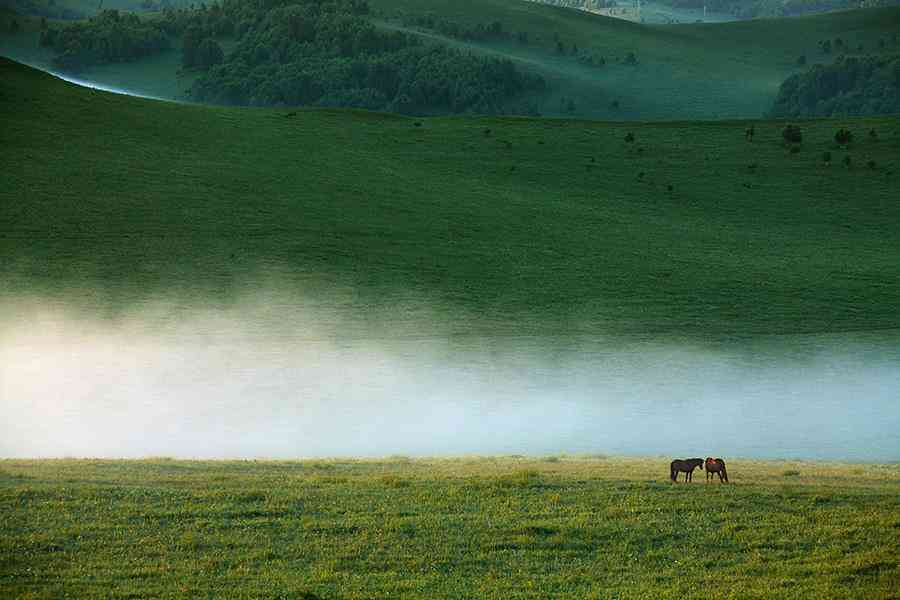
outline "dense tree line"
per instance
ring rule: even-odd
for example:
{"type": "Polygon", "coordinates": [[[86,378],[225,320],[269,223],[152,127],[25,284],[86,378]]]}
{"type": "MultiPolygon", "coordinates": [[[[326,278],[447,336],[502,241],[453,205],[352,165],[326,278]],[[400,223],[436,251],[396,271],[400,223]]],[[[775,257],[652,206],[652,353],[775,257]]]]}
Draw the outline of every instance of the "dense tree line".
{"type": "Polygon", "coordinates": [[[53,62],[57,68],[70,71],[78,71],[95,64],[133,61],[159,52],[169,47],[170,42],[159,21],[143,20],[133,14],[119,12],[115,10],[106,10],[86,21],[76,23],[60,28],[43,27],[40,38],[41,46],[52,47],[57,54],[53,62]]]}
{"type": "Polygon", "coordinates": [[[770,115],[774,117],[801,117],[887,114],[900,113],[900,56],[841,57],[831,65],[815,65],[804,73],[791,76],[782,85],[770,115]]]}
{"type": "MultiPolygon", "coordinates": [[[[424,43],[417,35],[379,29],[369,20],[369,6],[362,0],[226,0],[184,9],[169,4],[158,14],[143,18],[108,10],[86,21],[58,28],[45,28],[40,43],[57,51],[57,67],[75,71],[99,63],[131,61],[171,47],[181,48],[184,68],[202,72],[188,92],[197,101],[235,105],[356,107],[413,114],[477,112],[486,114],[536,112],[518,99],[525,92],[544,88],[542,78],[519,71],[511,61],[478,56],[435,44],[424,43]],[[218,40],[224,38],[236,41],[236,46],[226,54],[218,40]]],[[[487,35],[504,35],[498,24],[486,27],[487,35]]]]}
{"type": "Polygon", "coordinates": [[[422,43],[418,37],[404,33],[378,30],[366,17],[369,6],[357,0],[262,0],[242,5],[259,7],[250,14],[244,13],[236,20],[240,39],[236,48],[195,82],[190,91],[191,96],[200,101],[243,105],[291,105],[344,106],[417,114],[474,112],[485,113],[508,112],[511,101],[523,92],[543,87],[543,79],[520,72],[510,61],[476,56],[442,46],[422,43]]]}

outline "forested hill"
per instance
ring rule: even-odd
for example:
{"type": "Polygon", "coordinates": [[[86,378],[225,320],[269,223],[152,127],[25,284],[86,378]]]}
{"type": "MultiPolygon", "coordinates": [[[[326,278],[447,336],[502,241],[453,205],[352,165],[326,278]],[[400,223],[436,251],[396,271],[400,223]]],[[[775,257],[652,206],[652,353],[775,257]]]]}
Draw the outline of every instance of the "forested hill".
{"type": "Polygon", "coordinates": [[[61,27],[43,27],[40,43],[56,50],[55,67],[76,73],[98,64],[133,61],[180,45],[183,68],[201,73],[188,92],[194,100],[210,103],[236,105],[353,107],[413,114],[432,114],[474,112],[485,114],[535,112],[522,97],[525,92],[542,90],[546,82],[538,75],[522,72],[508,59],[480,56],[442,45],[424,43],[420,36],[377,28],[368,17],[370,7],[362,0],[226,0],[190,10],[165,9],[159,18],[144,18],[110,9],[84,22],[61,27]],[[226,53],[219,42],[223,38],[238,39],[234,49],[226,53]]]}
{"type": "MultiPolygon", "coordinates": [[[[856,10],[804,17],[709,24],[651,26],[520,0],[223,0],[184,9],[166,1],[148,4],[158,10],[133,13],[109,10],[82,22],[0,18],[0,36],[0,54],[49,69],[77,73],[82,79],[155,97],[238,105],[356,107],[418,115],[469,113],[576,117],[619,121],[640,120],[757,118],[770,112],[782,81],[816,64],[830,65],[839,56],[887,56],[899,52],[900,8],[856,10]],[[843,39],[845,48],[829,50],[822,41],[843,39]]],[[[118,6],[134,0],[107,0],[106,5],[118,6]]]]}
{"type": "Polygon", "coordinates": [[[782,85],[771,114],[775,117],[808,117],[876,114],[900,114],[900,55],[889,56],[843,57],[832,65],[816,65],[807,72],[790,77],[782,85]]]}

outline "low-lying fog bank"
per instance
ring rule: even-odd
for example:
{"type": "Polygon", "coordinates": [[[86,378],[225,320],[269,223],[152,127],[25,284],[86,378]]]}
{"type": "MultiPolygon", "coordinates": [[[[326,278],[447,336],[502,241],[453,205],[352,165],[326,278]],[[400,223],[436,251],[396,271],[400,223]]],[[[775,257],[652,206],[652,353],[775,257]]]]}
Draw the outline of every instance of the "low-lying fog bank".
{"type": "Polygon", "coordinates": [[[894,334],[799,336],[688,342],[635,337],[581,340],[461,337],[389,335],[389,324],[366,335],[341,336],[340,319],[319,307],[248,301],[219,311],[184,311],[161,305],[114,320],[94,318],[32,299],[6,302],[0,309],[0,457],[137,457],[155,455],[183,457],[278,457],[485,454],[608,453],[891,461],[900,459],[900,347],[894,334]]]}

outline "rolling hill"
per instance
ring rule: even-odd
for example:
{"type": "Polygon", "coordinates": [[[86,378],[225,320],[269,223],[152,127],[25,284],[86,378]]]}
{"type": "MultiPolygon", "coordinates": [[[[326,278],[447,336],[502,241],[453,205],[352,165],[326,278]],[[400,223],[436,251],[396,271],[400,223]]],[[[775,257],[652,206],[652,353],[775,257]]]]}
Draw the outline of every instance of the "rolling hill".
{"type": "MultiPolygon", "coordinates": [[[[540,115],[613,120],[652,120],[757,118],[770,111],[784,79],[813,65],[832,63],[838,55],[861,56],[897,53],[900,49],[896,34],[900,26],[900,7],[858,10],[792,18],[681,25],[645,25],[522,0],[370,0],[371,19],[379,28],[413,34],[430,44],[448,45],[478,55],[510,59],[521,70],[539,75],[548,83],[546,90],[528,94],[526,100],[540,115]],[[452,36],[439,29],[420,26],[423,17],[452,28],[478,28],[498,24],[504,34],[477,38],[452,36]],[[844,44],[840,51],[826,52],[819,42],[840,39],[844,44]]],[[[119,85],[146,95],[182,99],[197,73],[179,74],[180,45],[176,40],[171,51],[133,63],[99,65],[89,70],[84,76],[107,85],[119,85]]],[[[37,48],[37,33],[33,24],[14,36],[0,34],[0,54],[41,67],[49,66],[51,55],[37,48]]],[[[226,52],[235,45],[234,39],[222,38],[221,43],[226,52]]]]}
{"type": "Polygon", "coordinates": [[[745,141],[746,122],[616,124],[570,120],[453,117],[418,119],[358,111],[216,108],[160,102],[84,89],[8,60],[0,61],[0,139],[5,155],[0,167],[0,267],[4,299],[59,301],[109,318],[160,299],[186,306],[227,306],[264,283],[298,304],[311,299],[332,304],[361,319],[382,320],[392,334],[439,331],[451,334],[562,335],[634,332],[687,335],[824,332],[899,328],[900,312],[900,119],[886,118],[804,121],[801,151],[790,153],[781,140],[783,122],[755,122],[755,140],[745,141]],[[841,126],[857,133],[847,150],[835,147],[833,133],[841,126]]]}

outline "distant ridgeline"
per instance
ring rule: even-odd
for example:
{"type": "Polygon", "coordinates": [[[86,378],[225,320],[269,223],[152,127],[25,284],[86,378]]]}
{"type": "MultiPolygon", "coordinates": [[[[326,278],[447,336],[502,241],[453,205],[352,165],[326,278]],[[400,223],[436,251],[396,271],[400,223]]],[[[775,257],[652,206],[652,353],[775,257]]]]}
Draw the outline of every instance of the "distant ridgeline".
{"type": "MultiPolygon", "coordinates": [[[[710,11],[731,14],[740,19],[792,16],[836,10],[888,6],[900,4],[900,0],[652,0],[655,2],[675,8],[690,9],[701,9],[705,6],[710,11]]],[[[632,0],[530,0],[547,4],[587,10],[630,5],[632,0]]]]}
{"type": "Polygon", "coordinates": [[[803,117],[890,114],[900,113],[900,55],[886,56],[841,57],[834,63],[827,65],[815,65],[805,73],[793,75],[782,84],[771,113],[771,117],[803,117]]]}
{"type": "Polygon", "coordinates": [[[226,0],[190,10],[165,8],[160,15],[145,18],[107,10],[87,21],[58,28],[44,27],[40,43],[57,51],[56,66],[73,72],[95,64],[131,61],[173,47],[182,47],[184,68],[202,72],[188,92],[197,101],[234,105],[355,107],[412,114],[430,114],[476,112],[486,114],[535,112],[520,98],[526,92],[544,89],[543,78],[519,71],[511,61],[473,55],[440,45],[424,43],[421,38],[406,33],[379,29],[368,19],[369,8],[364,0],[226,0]],[[222,38],[238,40],[235,47],[226,54],[218,43],[222,38]]]}
{"type": "Polygon", "coordinates": [[[72,20],[81,19],[86,16],[83,12],[52,0],[2,0],[2,5],[21,15],[26,15],[64,20],[72,20]]]}
{"type": "Polygon", "coordinates": [[[900,0],[655,0],[661,3],[676,8],[702,8],[706,6],[709,11],[728,13],[742,19],[791,16],[857,8],[870,8],[900,4],[900,0]]]}

